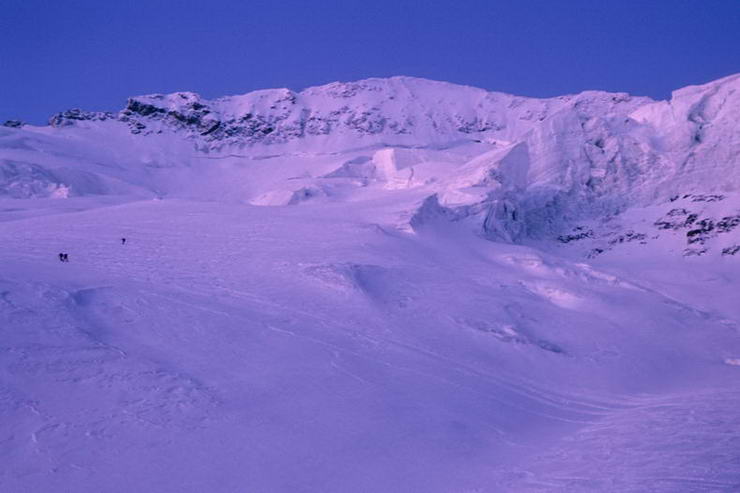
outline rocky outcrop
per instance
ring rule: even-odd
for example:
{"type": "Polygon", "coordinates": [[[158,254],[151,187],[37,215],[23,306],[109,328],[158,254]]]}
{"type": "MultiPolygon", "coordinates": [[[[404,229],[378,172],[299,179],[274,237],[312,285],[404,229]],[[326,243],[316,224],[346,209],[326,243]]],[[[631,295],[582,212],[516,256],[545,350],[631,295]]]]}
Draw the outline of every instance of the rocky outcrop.
{"type": "Polygon", "coordinates": [[[50,118],[49,123],[52,127],[66,127],[73,126],[80,122],[89,121],[103,121],[116,119],[116,115],[114,113],[106,112],[94,112],[84,111],[80,109],[71,109],[54,115],[50,118]]]}
{"type": "Polygon", "coordinates": [[[3,123],[4,128],[5,127],[12,128],[22,128],[25,124],[25,122],[18,120],[8,120],[3,123]]]}

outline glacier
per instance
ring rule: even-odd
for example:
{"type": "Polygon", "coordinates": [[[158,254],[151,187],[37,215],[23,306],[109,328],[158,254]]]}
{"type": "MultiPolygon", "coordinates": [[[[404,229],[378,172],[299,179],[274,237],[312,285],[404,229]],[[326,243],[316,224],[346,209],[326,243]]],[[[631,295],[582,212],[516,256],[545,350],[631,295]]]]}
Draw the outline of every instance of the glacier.
{"type": "Polygon", "coordinates": [[[338,83],[302,90],[274,89],[210,100],[190,92],[132,97],[119,113],[72,109],[52,116],[47,127],[10,122],[0,128],[0,483],[1,491],[212,492],[255,491],[325,492],[726,491],[740,490],[740,307],[737,302],[740,254],[740,74],[675,91],[668,101],[597,91],[546,99],[528,98],[406,76],[338,83]]]}

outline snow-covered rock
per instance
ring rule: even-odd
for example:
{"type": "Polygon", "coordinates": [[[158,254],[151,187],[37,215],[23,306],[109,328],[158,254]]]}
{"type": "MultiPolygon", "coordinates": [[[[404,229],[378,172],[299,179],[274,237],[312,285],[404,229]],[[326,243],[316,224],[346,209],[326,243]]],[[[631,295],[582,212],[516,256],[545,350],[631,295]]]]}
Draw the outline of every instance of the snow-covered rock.
{"type": "MultiPolygon", "coordinates": [[[[363,200],[381,195],[405,193],[411,200],[399,203],[422,205],[424,198],[435,196],[438,204],[488,238],[509,241],[562,236],[579,221],[622,214],[627,208],[652,206],[687,193],[735,193],[740,181],[735,169],[740,157],[740,131],[735,123],[740,117],[740,75],[675,91],[669,102],[596,91],[547,99],[527,98],[405,76],[330,84],[297,92],[286,89],[265,90],[211,100],[190,92],[132,97],[119,114],[70,110],[51,117],[50,127],[11,128],[0,134],[0,161],[5,164],[5,195],[39,195],[63,186],[72,194],[111,193],[104,187],[64,183],[53,169],[48,155],[74,169],[157,196],[203,198],[247,202],[259,205],[286,205],[323,200],[363,200]],[[18,174],[17,161],[45,178],[7,178],[18,174]]],[[[414,217],[413,205],[399,207],[398,217],[414,217]]]]}

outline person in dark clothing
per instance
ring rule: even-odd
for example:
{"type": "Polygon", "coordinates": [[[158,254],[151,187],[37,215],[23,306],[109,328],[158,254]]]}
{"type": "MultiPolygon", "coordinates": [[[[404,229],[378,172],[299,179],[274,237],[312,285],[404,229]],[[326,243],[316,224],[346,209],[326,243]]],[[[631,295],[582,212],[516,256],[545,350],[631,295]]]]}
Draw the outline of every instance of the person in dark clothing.
{"type": "Polygon", "coordinates": [[[121,244],[124,245],[125,245],[126,241],[126,239],[127,238],[123,237],[121,239],[121,244]]]}
{"type": "Polygon", "coordinates": [[[63,253],[59,253],[59,258],[60,262],[64,262],[65,254],[63,253]]]}

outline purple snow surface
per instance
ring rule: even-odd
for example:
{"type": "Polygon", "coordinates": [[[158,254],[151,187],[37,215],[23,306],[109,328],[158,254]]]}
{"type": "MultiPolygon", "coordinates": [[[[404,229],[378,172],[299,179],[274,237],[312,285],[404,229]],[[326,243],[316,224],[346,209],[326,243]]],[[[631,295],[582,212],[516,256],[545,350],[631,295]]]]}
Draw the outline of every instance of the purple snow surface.
{"type": "Polygon", "coordinates": [[[526,247],[500,244],[438,231],[413,237],[369,226],[340,207],[328,207],[308,217],[299,209],[278,209],[173,201],[147,201],[80,212],[32,217],[0,223],[2,274],[2,491],[159,491],[636,491],[648,484],[657,491],[728,491],[740,481],[739,453],[738,368],[722,362],[740,351],[733,323],[694,306],[715,304],[736,315],[729,272],[704,266],[668,273],[666,279],[630,280],[636,265],[597,267],[566,261],[526,247]],[[70,263],[59,263],[52,252],[70,251],[70,263]],[[130,238],[124,247],[117,241],[121,230],[130,238]],[[698,278],[714,290],[692,286],[698,278]]]}
{"type": "Polygon", "coordinates": [[[460,493],[537,492],[740,492],[740,355],[738,285],[740,270],[740,208],[737,122],[740,117],[739,75],[701,86],[680,89],[669,102],[598,92],[540,100],[409,78],[374,79],[301,91],[271,90],[209,101],[191,93],[137,97],[120,113],[69,112],[55,116],[51,127],[0,128],[0,493],[101,493],[363,492],[460,493]]]}

